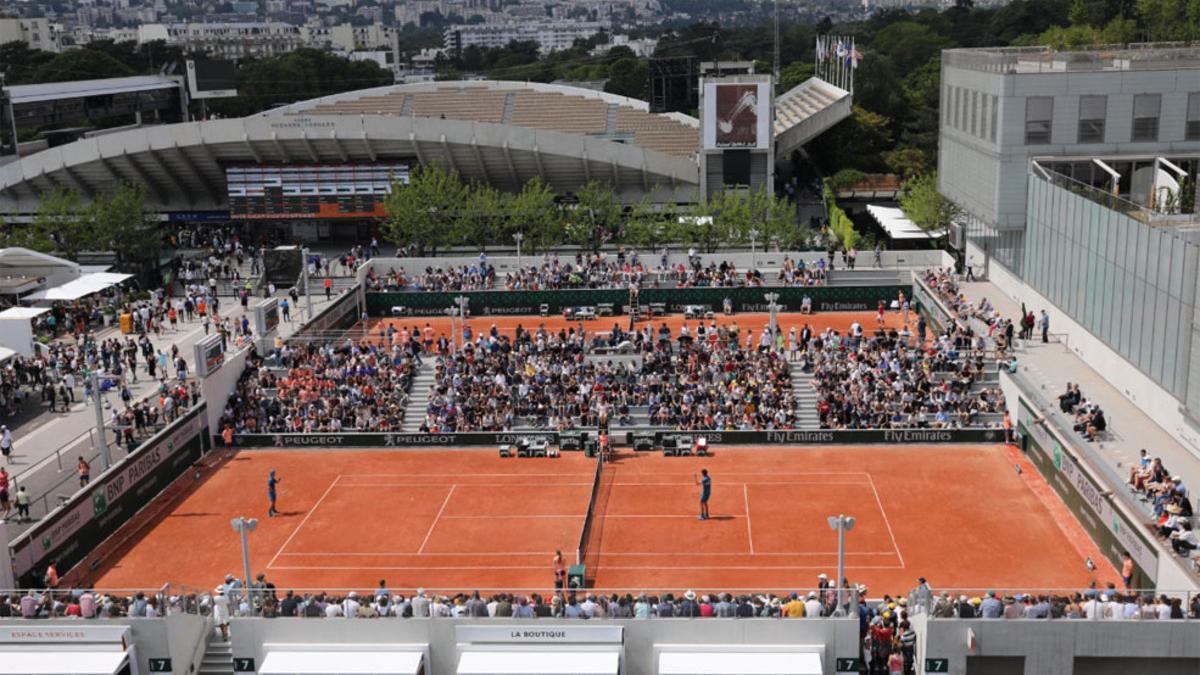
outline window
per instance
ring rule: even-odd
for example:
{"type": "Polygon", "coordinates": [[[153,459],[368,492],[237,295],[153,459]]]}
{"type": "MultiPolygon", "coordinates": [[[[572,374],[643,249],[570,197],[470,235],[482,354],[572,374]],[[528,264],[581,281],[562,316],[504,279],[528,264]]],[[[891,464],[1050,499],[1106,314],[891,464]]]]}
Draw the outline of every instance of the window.
{"type": "Polygon", "coordinates": [[[1186,128],[1186,140],[1200,140],[1200,93],[1191,93],[1188,98],[1188,102],[1186,128]]]}
{"type": "Polygon", "coordinates": [[[998,96],[992,94],[991,98],[990,115],[990,123],[989,140],[995,143],[997,136],[998,102],[998,96]]]}
{"type": "Polygon", "coordinates": [[[1030,145],[1049,144],[1051,140],[1051,130],[1053,110],[1053,99],[1049,97],[1031,97],[1026,99],[1025,144],[1030,145]]]}
{"type": "Polygon", "coordinates": [[[1161,99],[1161,94],[1144,94],[1134,96],[1133,117],[1131,138],[1132,142],[1153,142],[1158,140],[1161,99]]]}
{"type": "Polygon", "coordinates": [[[978,107],[978,92],[971,90],[970,126],[970,132],[972,136],[976,135],[977,131],[978,107]]]}
{"type": "Polygon", "coordinates": [[[1105,131],[1106,105],[1107,101],[1105,96],[1081,96],[1079,100],[1079,112],[1078,143],[1104,143],[1105,131]]]}

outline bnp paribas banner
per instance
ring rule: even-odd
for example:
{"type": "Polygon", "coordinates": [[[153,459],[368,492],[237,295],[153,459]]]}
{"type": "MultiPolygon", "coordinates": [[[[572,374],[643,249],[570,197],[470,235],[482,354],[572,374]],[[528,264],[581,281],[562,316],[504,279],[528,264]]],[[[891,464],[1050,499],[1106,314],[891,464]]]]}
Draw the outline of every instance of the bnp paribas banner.
{"type": "Polygon", "coordinates": [[[162,490],[191,466],[208,446],[206,404],[201,403],[115,464],[69,500],[11,543],[15,574],[21,587],[37,586],[42,581],[40,577],[51,560],[57,560],[59,571],[63,573],[82,560],[99,544],[113,534],[139,510],[150,503],[162,490]]]}

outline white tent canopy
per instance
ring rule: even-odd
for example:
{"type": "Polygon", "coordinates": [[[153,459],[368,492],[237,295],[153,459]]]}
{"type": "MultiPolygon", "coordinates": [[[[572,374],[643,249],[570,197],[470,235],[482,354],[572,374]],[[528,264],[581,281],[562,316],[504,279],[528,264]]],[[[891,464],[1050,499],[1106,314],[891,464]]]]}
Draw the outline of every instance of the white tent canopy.
{"type": "Polygon", "coordinates": [[[660,651],[657,672],[661,675],[822,675],[824,671],[820,654],[813,652],[779,651],[680,651],[660,651]]]}
{"type": "Polygon", "coordinates": [[[14,306],[0,312],[0,320],[9,319],[24,319],[31,320],[45,313],[51,311],[51,308],[43,307],[30,307],[14,306]]]}
{"type": "Polygon", "coordinates": [[[617,651],[603,651],[527,650],[523,651],[465,651],[461,655],[457,671],[458,675],[618,675],[620,655],[617,651]]]}
{"type": "Polygon", "coordinates": [[[306,650],[270,650],[258,671],[259,675],[415,675],[421,671],[423,658],[422,651],[370,651],[360,650],[328,651],[306,650]]]}
{"type": "Polygon", "coordinates": [[[133,276],[131,274],[109,273],[94,273],[83,275],[76,279],[56,287],[47,289],[33,293],[22,299],[30,301],[73,301],[87,296],[123,282],[133,276]]]}
{"type": "Polygon", "coordinates": [[[113,675],[121,669],[128,657],[127,652],[117,651],[80,651],[56,650],[49,644],[46,651],[20,650],[8,650],[0,651],[0,675],[113,675]]]}
{"type": "Polygon", "coordinates": [[[891,239],[931,239],[943,236],[944,231],[928,232],[922,229],[908,219],[900,208],[877,205],[867,205],[868,212],[885,231],[891,239]]]}

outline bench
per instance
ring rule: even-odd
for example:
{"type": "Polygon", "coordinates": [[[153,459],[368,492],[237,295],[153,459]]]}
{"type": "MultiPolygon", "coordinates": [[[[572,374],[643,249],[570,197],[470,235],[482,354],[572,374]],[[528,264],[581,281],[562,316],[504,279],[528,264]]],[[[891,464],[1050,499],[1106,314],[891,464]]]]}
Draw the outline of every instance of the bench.
{"type": "Polygon", "coordinates": [[[596,316],[614,316],[614,303],[598,303],[596,307],[596,316]]]}

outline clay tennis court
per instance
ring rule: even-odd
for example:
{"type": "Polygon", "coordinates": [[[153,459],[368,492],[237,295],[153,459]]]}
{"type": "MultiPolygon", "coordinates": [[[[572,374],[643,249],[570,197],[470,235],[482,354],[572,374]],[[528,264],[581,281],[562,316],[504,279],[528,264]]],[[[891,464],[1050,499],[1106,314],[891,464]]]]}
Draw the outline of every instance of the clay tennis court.
{"type": "MultiPolygon", "coordinates": [[[[870,586],[872,595],[907,591],[923,575],[939,588],[1083,588],[1091,581],[1117,581],[1117,573],[1106,564],[1093,574],[1083,560],[1104,560],[1030,465],[1018,476],[1012,466],[1025,460],[1007,446],[904,446],[719,448],[708,458],[671,458],[626,450],[605,467],[592,532],[589,576],[597,587],[628,590],[755,589],[778,592],[813,586],[819,572],[835,576],[836,539],[825,518],[842,512],[859,520],[847,539],[847,577],[870,586]],[[696,475],[703,466],[713,475],[712,520],[698,521],[696,475]]],[[[141,587],[172,583],[210,589],[227,572],[242,575],[240,545],[228,522],[237,515],[259,517],[258,530],[251,535],[251,563],[282,589],[374,588],[381,578],[394,590],[545,589],[552,583],[551,558],[556,548],[573,558],[594,484],[596,462],[579,453],[544,459],[498,458],[495,450],[243,451],[215,470],[122,553],[108,560],[93,579],[99,587],[141,587]],[[266,519],[265,480],[271,468],[281,477],[278,518],[266,519]]]]}
{"type": "MultiPolygon", "coordinates": [[[[531,332],[543,326],[550,331],[582,327],[589,332],[608,333],[614,324],[628,330],[628,316],[604,317],[583,321],[567,320],[560,313],[546,317],[534,316],[469,316],[467,322],[475,336],[487,332],[494,326],[501,334],[510,335],[518,325],[531,332]]],[[[777,323],[785,332],[794,327],[799,332],[806,323],[816,333],[831,327],[844,335],[855,321],[859,322],[869,334],[879,325],[875,311],[861,312],[824,312],[805,315],[797,312],[781,312],[777,314],[777,323]]],[[[366,323],[368,335],[383,338],[388,325],[394,326],[397,331],[406,328],[411,331],[420,331],[427,323],[434,331],[434,335],[452,335],[451,318],[444,317],[411,317],[372,319],[366,323]]],[[[769,323],[769,315],[765,313],[742,313],[728,316],[717,313],[712,320],[703,320],[707,327],[715,321],[719,326],[729,326],[734,323],[743,331],[753,331],[757,336],[769,323]]],[[[685,319],[681,314],[671,314],[648,321],[637,321],[637,329],[649,325],[656,329],[664,322],[676,336],[681,326],[687,324],[694,335],[700,319],[685,319]]],[[[899,310],[887,310],[882,325],[899,330],[904,324],[904,317],[899,310]]],[[[916,314],[910,311],[908,318],[910,330],[915,332],[916,314]]]]}

